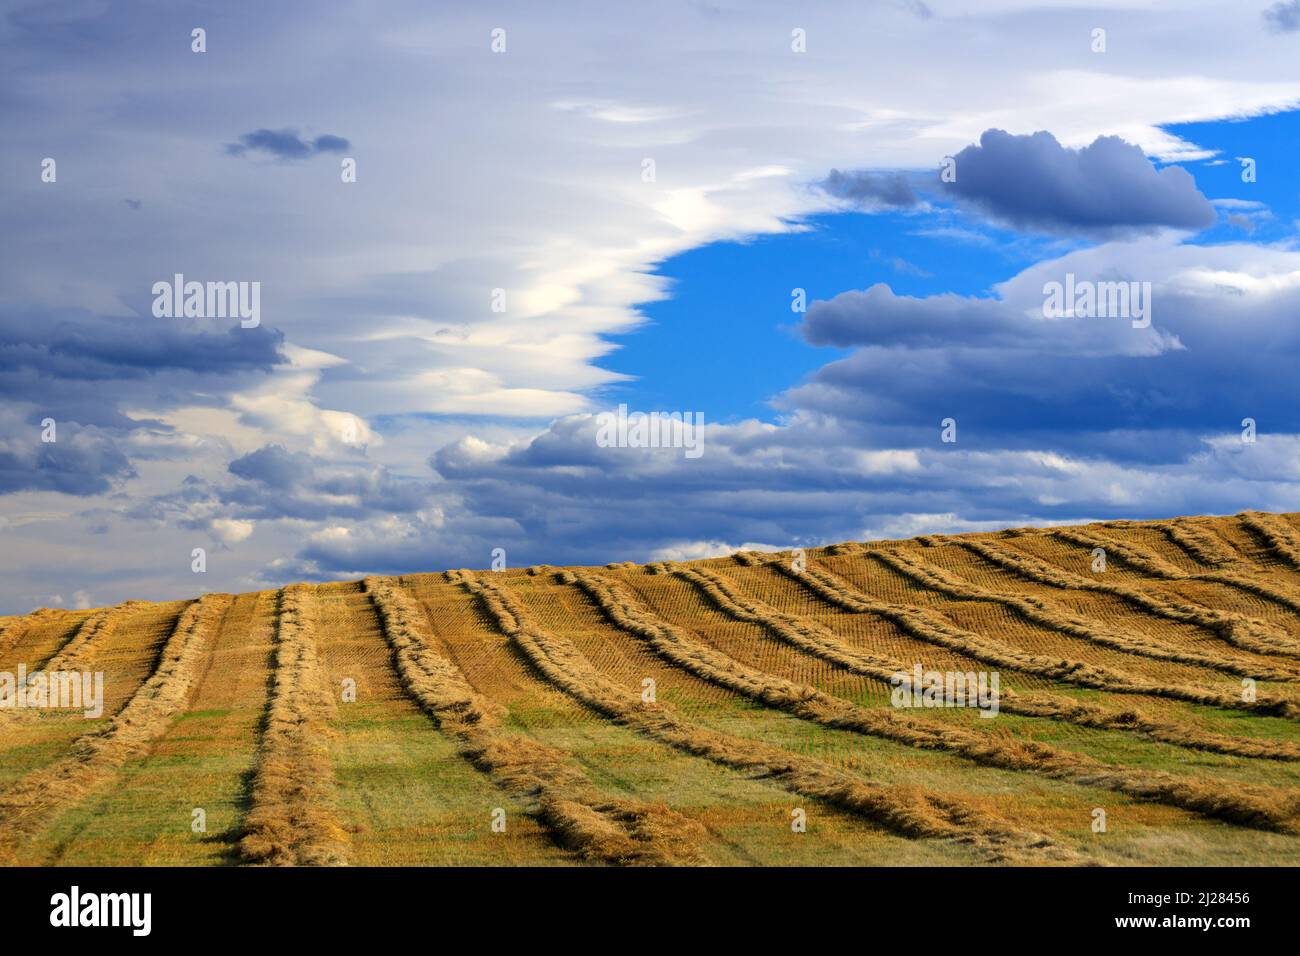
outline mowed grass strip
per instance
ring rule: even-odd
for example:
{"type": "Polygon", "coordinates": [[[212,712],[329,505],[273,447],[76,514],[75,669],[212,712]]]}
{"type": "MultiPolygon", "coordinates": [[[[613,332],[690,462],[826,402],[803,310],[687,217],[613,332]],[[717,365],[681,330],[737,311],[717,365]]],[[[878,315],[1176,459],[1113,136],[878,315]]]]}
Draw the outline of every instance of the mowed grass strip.
{"type": "MultiPolygon", "coordinates": [[[[661,659],[645,642],[613,625],[583,591],[568,586],[556,587],[553,573],[523,579],[510,575],[508,583],[531,614],[550,631],[563,634],[605,679],[640,694],[651,680],[658,699],[697,726],[821,763],[875,784],[923,790],[969,801],[996,817],[1009,807],[1020,819],[1031,819],[1045,804],[1064,817],[1072,814],[1084,829],[1096,796],[1083,789],[1048,781],[1018,782],[1016,775],[970,765],[950,757],[807,722],[702,679],[661,659]]],[[[639,775],[625,775],[640,791],[663,795],[676,809],[705,821],[712,832],[763,864],[833,865],[858,862],[873,865],[962,864],[982,860],[967,846],[938,841],[903,838],[854,814],[808,799],[791,797],[777,781],[750,780],[698,760],[688,760],[671,753],[656,754],[643,742],[627,756],[639,775]],[[790,833],[790,813],[800,805],[817,825],[795,839],[790,833]],[[646,777],[645,764],[662,768],[659,775],[646,777]]],[[[624,582],[662,581],[635,568],[613,576],[624,582]]],[[[705,611],[697,601],[692,610],[705,611]]]]}
{"type": "Polygon", "coordinates": [[[64,639],[73,631],[66,629],[69,624],[74,628],[89,615],[72,613],[56,609],[40,608],[26,615],[8,618],[0,630],[0,667],[9,671],[15,670],[18,662],[42,659],[46,655],[32,654],[29,648],[42,645],[42,637],[48,635],[51,626],[62,628],[59,632],[64,639]]]}
{"type": "Polygon", "coordinates": [[[1094,618],[1079,614],[1050,599],[1031,597],[1009,591],[991,589],[953,574],[930,562],[918,551],[880,549],[860,552],[867,557],[909,578],[923,587],[957,600],[987,602],[1008,608],[1027,621],[1066,636],[1120,650],[1126,653],[1158,660],[1194,665],[1231,674],[1269,680],[1300,681],[1300,669],[1278,666],[1265,659],[1244,659],[1187,648],[1150,638],[1143,638],[1094,618]]]}
{"type": "Polygon", "coordinates": [[[460,755],[456,742],[442,733],[402,687],[376,609],[361,583],[321,585],[318,591],[322,659],[337,705],[329,743],[337,788],[336,802],[341,824],[349,831],[353,865],[451,866],[456,865],[568,865],[576,858],[553,842],[540,824],[524,812],[524,803],[504,793],[460,755]],[[506,832],[492,832],[493,811],[505,811],[506,832]]]}
{"type": "Polygon", "coordinates": [[[568,638],[538,626],[509,588],[488,576],[461,572],[458,579],[472,593],[478,594],[498,624],[546,678],[588,706],[658,742],[679,751],[773,780],[797,794],[859,816],[906,837],[948,840],[968,845],[993,862],[1028,861],[1078,862],[1081,858],[1049,839],[979,810],[969,803],[918,790],[875,786],[819,761],[714,731],[681,718],[671,707],[624,688],[599,673],[568,638]]]}
{"type": "MultiPolygon", "coordinates": [[[[543,742],[573,755],[594,785],[613,797],[637,796],[647,802],[667,805],[680,814],[696,821],[707,831],[698,841],[699,853],[713,864],[864,864],[874,860],[906,857],[914,842],[894,837],[846,814],[818,816],[817,837],[801,840],[790,831],[792,798],[778,786],[745,779],[727,770],[656,745],[579,702],[543,678],[480,605],[441,575],[407,577],[408,588],[420,601],[447,652],[479,692],[506,707],[509,723],[543,742]]],[[[537,566],[529,569],[494,572],[496,578],[514,585],[552,625],[572,634],[574,609],[567,600],[579,596],[537,566]]],[[[709,711],[732,706],[736,695],[691,679],[701,692],[687,703],[709,711]]],[[[633,646],[621,633],[599,622],[603,635],[594,638],[596,658],[616,651],[618,644],[633,646]]],[[[938,850],[919,849],[911,852],[934,863],[944,859],[938,850]]],[[[665,693],[676,693],[664,682],[665,693]]]]}
{"type": "Polygon", "coordinates": [[[1223,611],[1190,601],[1171,599],[1151,590],[1138,587],[1116,575],[1100,574],[1090,577],[1064,569],[1029,553],[992,540],[969,536],[955,536],[940,540],[957,544],[991,563],[1029,580],[1066,590],[1096,591],[1118,597],[1144,612],[1171,621],[1196,625],[1215,635],[1230,645],[1259,654],[1291,654],[1292,643],[1275,625],[1234,612],[1223,611]]]}
{"type": "Polygon", "coordinates": [[[248,592],[236,596],[223,619],[187,707],[141,757],[127,761],[118,772],[118,784],[61,813],[32,842],[33,853],[44,862],[66,865],[230,865],[238,862],[237,846],[246,809],[260,726],[266,707],[274,633],[275,592],[248,592]]]}
{"type": "MultiPolygon", "coordinates": [[[[999,712],[1064,722],[1095,729],[1132,732],[1164,743],[1244,757],[1300,761],[1300,747],[1291,742],[1260,740],[1216,734],[1182,723],[1153,720],[1133,709],[1112,709],[1053,694],[1020,694],[1009,687],[999,689],[999,712]]],[[[852,672],[892,686],[900,680],[910,683],[911,665],[861,652],[842,641],[834,631],[807,617],[783,613],[745,593],[733,580],[710,569],[667,564],[664,569],[694,584],[718,609],[735,618],[759,624],[783,642],[852,672]]],[[[1106,690],[1116,690],[1114,680],[1100,681],[1095,674],[1084,670],[1084,679],[1075,679],[1082,666],[1074,662],[1052,662],[1022,654],[952,625],[946,618],[920,608],[876,603],[838,579],[810,566],[797,571],[778,561],[772,564],[800,581],[815,581],[819,592],[849,608],[886,617],[918,638],[966,653],[977,662],[1051,676],[1066,682],[1076,682],[1106,690]]],[[[1119,685],[1123,690],[1132,687],[1131,680],[1119,685]]]]}
{"type": "Polygon", "coordinates": [[[95,789],[109,783],[123,764],[132,758],[142,756],[178,714],[183,711],[210,652],[213,637],[232,600],[228,594],[206,595],[186,608],[161,653],[156,668],[125,705],[104,727],[77,738],[69,755],[23,776],[0,791],[0,861],[14,862],[18,850],[57,811],[79,802],[95,789]]]}
{"type": "Polygon", "coordinates": [[[744,665],[700,642],[695,636],[660,619],[621,587],[599,574],[579,569],[564,574],[591,595],[615,624],[645,639],[663,657],[710,680],[729,687],[757,701],[784,710],[811,721],[900,742],[956,754],[974,762],[1112,790],[1246,826],[1294,833],[1300,813],[1300,795],[1265,787],[1240,787],[1230,794],[1211,784],[1158,771],[1106,765],[1084,755],[1036,742],[1015,740],[932,720],[922,720],[879,709],[870,709],[744,665]]]}
{"type": "Polygon", "coordinates": [[[609,798],[599,792],[566,752],[505,727],[505,709],[477,693],[454,663],[443,654],[423,612],[397,582],[373,576],[364,582],[380,613],[385,636],[393,648],[397,669],[407,690],[448,735],[460,743],[463,755],[507,792],[526,802],[527,811],[546,826],[557,842],[589,861],[622,864],[691,864],[704,862],[695,845],[700,833],[697,825],[666,807],[627,798],[609,798]]]}
{"type": "MultiPolygon", "coordinates": [[[[188,601],[137,605],[122,626],[114,629],[97,652],[95,669],[104,673],[102,716],[88,719],[82,710],[53,710],[36,712],[0,711],[0,788],[12,783],[28,773],[66,755],[79,737],[104,726],[121,709],[153,670],[162,647],[166,644],[188,601]]],[[[90,614],[42,615],[43,623],[30,629],[13,653],[30,667],[56,653],[58,647],[64,646],[90,614]]],[[[0,667],[16,677],[17,664],[12,660],[0,667]]]]}
{"type": "Polygon", "coordinates": [[[1236,570],[1188,571],[1169,561],[1152,548],[1141,544],[1141,536],[1131,533],[1122,539],[1114,533],[1085,527],[1080,529],[1058,529],[1050,533],[1052,537],[1068,545],[1074,545],[1093,554],[1098,548],[1105,552],[1108,563],[1113,557],[1139,578],[1178,582],[1194,582],[1200,585],[1203,605],[1221,610],[1228,609],[1252,621],[1251,638],[1264,647],[1264,653],[1284,654],[1293,657],[1300,656],[1300,643],[1288,635],[1284,627],[1256,617],[1251,613],[1259,607],[1261,599],[1278,605],[1290,612],[1300,611],[1300,595],[1279,588],[1259,577],[1236,570]],[[1243,597],[1247,599],[1246,607],[1233,607],[1243,597]]]}

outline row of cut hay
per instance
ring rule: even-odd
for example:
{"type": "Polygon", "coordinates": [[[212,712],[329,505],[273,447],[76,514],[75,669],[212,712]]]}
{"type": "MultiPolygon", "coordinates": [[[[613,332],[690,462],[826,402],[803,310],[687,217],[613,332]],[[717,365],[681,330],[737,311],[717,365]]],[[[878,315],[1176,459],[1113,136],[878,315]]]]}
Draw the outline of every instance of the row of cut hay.
{"type": "Polygon", "coordinates": [[[990,589],[952,574],[912,552],[897,550],[862,551],[862,553],[927,589],[958,599],[994,603],[1012,610],[1027,621],[1049,630],[1137,656],[1202,667],[1235,675],[1282,682],[1300,682],[1300,671],[1267,663],[1251,661],[1179,647],[1145,636],[1130,635],[1094,618],[1077,613],[1055,602],[1040,597],[990,589]]]}
{"type": "Polygon", "coordinates": [[[56,812],[73,805],[93,790],[108,783],[125,762],[146,755],[151,745],[185,708],[211,649],[213,640],[233,599],[228,594],[209,594],[188,605],[163,647],[154,671],[119,712],[101,729],[82,736],[73,743],[70,755],[30,772],[0,792],[0,863],[12,862],[14,850],[56,812]]]}
{"type": "Polygon", "coordinates": [[[1230,566],[1241,561],[1243,557],[1208,527],[1200,523],[1187,519],[1173,519],[1165,521],[1152,522],[1148,526],[1158,530],[1183,551],[1202,564],[1215,568],[1230,566]]]}
{"type": "Polygon", "coordinates": [[[56,617],[62,616],[66,612],[47,608],[41,608],[23,616],[15,618],[8,623],[0,633],[0,653],[5,653],[15,646],[34,628],[44,624],[56,617]]]}
{"type": "Polygon", "coordinates": [[[1300,569],[1300,536],[1291,525],[1277,515],[1261,512],[1246,511],[1240,514],[1240,520],[1245,527],[1263,539],[1273,553],[1279,557],[1293,569],[1300,569]]]}
{"type": "MultiPolygon", "coordinates": [[[[128,601],[113,608],[100,609],[83,619],[66,642],[36,669],[45,674],[68,673],[86,670],[97,648],[109,638],[124,618],[128,616],[134,607],[145,602],[128,601]]],[[[18,720],[39,718],[39,711],[2,709],[0,713],[0,719],[18,720]]],[[[28,678],[29,686],[38,679],[36,673],[31,673],[28,678]]]]}
{"type": "Polygon", "coordinates": [[[251,800],[238,849],[244,862],[271,865],[344,865],[348,862],[349,840],[337,817],[332,763],[326,742],[335,708],[318,652],[319,610],[313,586],[299,584],[283,588],[278,595],[273,682],[251,790],[251,800]]]}
{"type": "Polygon", "coordinates": [[[1300,720],[1300,705],[1287,699],[1269,695],[1259,695],[1250,702],[1236,695],[1199,685],[1161,683],[1102,666],[1069,659],[1057,659],[1022,651],[957,626],[935,613],[923,608],[876,601],[828,571],[811,567],[800,573],[781,562],[774,562],[774,566],[824,600],[850,612],[875,614],[891,621],[917,639],[953,650],[983,662],[1093,689],[1156,697],[1300,720]]]}
{"type": "Polygon", "coordinates": [[[619,585],[600,574],[582,570],[566,570],[561,579],[575,583],[595,601],[613,624],[646,641],[662,658],[696,675],[764,704],[817,723],[922,748],[954,754],[981,765],[1035,774],[1081,785],[1107,789],[1144,800],[1165,804],[1246,826],[1284,832],[1296,832],[1300,795],[1263,787],[1233,786],[1184,779],[1164,772],[1105,765],[1089,757],[1036,742],[1001,738],[949,725],[915,719],[892,711],[868,709],[825,693],[746,666],[657,617],[619,585]]]}
{"type": "Polygon", "coordinates": [[[565,753],[528,737],[505,730],[502,708],[476,693],[456,666],[436,649],[434,637],[424,617],[405,590],[388,578],[370,577],[363,581],[377,608],[385,636],[394,652],[398,674],[407,692],[459,746],[462,754],[508,793],[524,801],[529,811],[562,845],[590,861],[617,864],[697,864],[697,827],[669,809],[626,800],[609,800],[598,793],[565,753]]]}
{"type": "MultiPolygon", "coordinates": [[[[1089,548],[1102,548],[1142,574],[1162,580],[1216,583],[1247,592],[1292,610],[1300,610],[1300,596],[1239,570],[1224,569],[1196,572],[1184,572],[1149,550],[1139,546],[1075,529],[1060,529],[1053,532],[1054,537],[1089,548]]],[[[1258,619],[1241,616],[1250,625],[1249,629],[1252,634],[1258,634],[1260,640],[1274,640],[1277,644],[1274,652],[1300,656],[1300,646],[1284,631],[1258,619]]]]}
{"type": "Polygon", "coordinates": [[[1264,622],[1257,619],[1188,602],[1176,602],[1103,574],[1089,577],[1064,570],[1023,552],[990,540],[965,536],[943,538],[944,543],[955,544],[998,566],[1029,580],[1067,590],[1091,591],[1113,595],[1154,616],[1201,627],[1230,644],[1258,654],[1300,655],[1300,646],[1264,622]]]}
{"type": "Polygon", "coordinates": [[[1052,537],[1085,549],[1103,548],[1108,558],[1118,557],[1126,564],[1148,576],[1168,580],[1185,579],[1196,575],[1184,571],[1161,556],[1149,550],[1119,539],[1090,532],[1076,528],[1063,528],[1052,531],[1052,537]]]}
{"type": "Polygon", "coordinates": [[[780,784],[792,792],[827,803],[907,837],[949,840],[971,846],[991,862],[1076,862],[1077,856],[1040,834],[1016,826],[956,798],[934,794],[920,788],[874,785],[814,758],[709,729],[679,716],[667,703],[644,703],[636,692],[620,686],[599,672],[569,638],[544,628],[531,618],[508,588],[487,575],[462,575],[459,580],[470,592],[479,596],[488,612],[543,677],[582,704],[651,739],[685,753],[780,784]]]}
{"type": "MultiPolygon", "coordinates": [[[[1006,687],[1000,694],[1000,709],[1009,713],[1058,721],[1094,729],[1127,731],[1168,744],[1236,756],[1294,761],[1300,759],[1300,746],[1288,742],[1255,740],[1207,732],[1179,722],[1153,720],[1134,709],[1116,711],[1052,694],[1021,695],[1006,687]]],[[[877,657],[846,646],[833,631],[805,617],[783,613],[759,600],[740,593],[733,582],[710,570],[686,566],[671,566],[675,574],[695,585],[713,604],[732,618],[758,624],[786,643],[854,673],[887,683],[896,675],[908,675],[910,665],[877,657]]],[[[800,582],[817,581],[808,587],[815,595],[831,589],[844,603],[853,602],[855,609],[882,616],[916,639],[951,649],[974,659],[1023,672],[1043,673],[1043,663],[1052,660],[1003,649],[977,634],[960,628],[937,614],[918,607],[878,603],[830,573],[813,568],[799,572],[778,563],[783,572],[800,582]]],[[[1130,684],[1105,685],[1114,679],[1091,675],[1099,689],[1133,692],[1130,684]]]]}
{"type": "Polygon", "coordinates": [[[44,671],[70,671],[85,670],[103,644],[131,614],[135,608],[147,603],[138,601],[127,601],[113,607],[99,611],[84,620],[66,644],[49,660],[42,665],[44,671]]]}

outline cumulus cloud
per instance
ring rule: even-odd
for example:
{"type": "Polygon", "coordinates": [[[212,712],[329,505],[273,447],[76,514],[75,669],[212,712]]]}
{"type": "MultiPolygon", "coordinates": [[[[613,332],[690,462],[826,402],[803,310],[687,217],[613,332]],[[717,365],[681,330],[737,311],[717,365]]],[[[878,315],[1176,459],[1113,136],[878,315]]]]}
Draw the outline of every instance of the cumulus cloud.
{"type": "Polygon", "coordinates": [[[1287,368],[1300,361],[1300,337],[1287,317],[1300,310],[1300,252],[1242,244],[1199,246],[1156,237],[1081,250],[1034,265],[996,287],[988,298],[946,295],[906,298],[881,285],[814,304],[806,314],[803,332],[812,342],[856,348],[848,355],[825,366],[782,398],[782,405],[858,421],[883,440],[930,444],[943,417],[955,417],[972,441],[1012,448],[1045,447],[1124,460],[1182,461],[1204,434],[1233,428],[1240,419],[1269,409],[1276,432],[1300,431],[1300,415],[1289,411],[1287,368]],[[1044,287],[1069,275],[1079,282],[1151,282],[1151,325],[1137,329],[1125,317],[1044,317],[1044,287]]]}
{"type": "Polygon", "coordinates": [[[955,155],[955,181],[939,183],[941,192],[1017,229],[1094,237],[1109,237],[1154,231],[1159,228],[1201,229],[1215,222],[1214,209],[1184,168],[1174,166],[1156,170],[1139,147],[1114,136],[1102,136],[1080,150],[1062,146],[1050,132],[1042,131],[1029,135],[1014,135],[996,128],[983,132],[979,144],[966,147],[955,155]]]}
{"type": "Polygon", "coordinates": [[[9,412],[0,415],[0,494],[29,490],[53,491],[79,496],[86,496],[110,491],[115,484],[137,474],[130,461],[107,432],[93,426],[80,426],[74,422],[55,423],[55,442],[42,441],[43,427],[39,421],[25,421],[9,412]]]}
{"type": "Polygon", "coordinates": [[[281,353],[282,335],[271,328],[241,329],[236,324],[147,318],[131,315],[104,315],[82,310],[0,310],[0,350],[6,357],[0,369],[0,395],[7,404],[7,413],[0,416],[0,492],[50,490],[83,496],[106,492],[137,473],[130,459],[181,457],[193,448],[185,438],[139,409],[160,411],[190,402],[212,405],[222,401],[212,390],[215,383],[231,384],[272,371],[286,360],[281,353]],[[42,421],[54,420],[54,442],[41,441],[42,421]]]}
{"type": "Polygon", "coordinates": [[[345,138],[331,134],[324,134],[311,139],[302,138],[298,130],[291,128],[276,130],[261,128],[241,136],[237,142],[228,144],[225,148],[226,153],[233,156],[241,156],[250,152],[260,152],[285,160],[302,159],[324,153],[342,153],[350,147],[350,142],[345,138]]]}

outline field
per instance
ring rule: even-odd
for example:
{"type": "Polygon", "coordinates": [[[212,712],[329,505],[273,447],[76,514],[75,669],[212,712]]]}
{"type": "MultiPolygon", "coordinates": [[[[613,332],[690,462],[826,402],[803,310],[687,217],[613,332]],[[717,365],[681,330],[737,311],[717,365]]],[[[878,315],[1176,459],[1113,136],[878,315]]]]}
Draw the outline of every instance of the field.
{"type": "Polygon", "coordinates": [[[1248,514],[856,543],[680,563],[431,573],[79,611],[48,610],[0,620],[0,674],[103,672],[103,712],[13,706],[0,711],[0,861],[10,865],[873,865],[1300,864],[1300,515],[1248,514]],[[897,676],[924,671],[998,678],[996,716],[985,706],[900,706],[897,676]]]}

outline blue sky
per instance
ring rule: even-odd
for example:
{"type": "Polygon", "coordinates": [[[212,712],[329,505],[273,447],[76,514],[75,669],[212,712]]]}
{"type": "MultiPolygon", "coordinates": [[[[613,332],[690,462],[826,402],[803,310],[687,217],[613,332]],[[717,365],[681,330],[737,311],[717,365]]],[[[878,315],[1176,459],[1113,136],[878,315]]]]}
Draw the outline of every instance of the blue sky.
{"type": "Polygon", "coordinates": [[[611,396],[634,407],[671,409],[670,399],[719,421],[772,417],[769,399],[840,354],[838,349],[810,345],[798,334],[799,316],[792,311],[793,289],[804,288],[808,303],[883,281],[901,295],[922,296],[948,291],[966,295],[986,294],[993,283],[1028,266],[1045,243],[944,215],[838,213],[812,216],[798,223],[802,231],[711,244],[669,259],[656,272],[672,280],[671,298],[645,306],[646,325],[617,340],[621,348],[606,364],[637,379],[613,388],[611,396]],[[954,241],[950,233],[932,234],[942,229],[969,229],[970,237],[954,241]]]}
{"type": "MultiPolygon", "coordinates": [[[[791,289],[804,288],[810,301],[883,282],[900,295],[921,296],[950,292],[979,297],[1062,244],[1056,237],[1017,233],[965,215],[948,204],[923,214],[839,212],[812,216],[798,222],[802,231],[711,244],[674,256],[655,271],[673,281],[671,298],[645,306],[646,325],[617,340],[621,349],[605,364],[637,379],[613,388],[611,396],[634,407],[671,409],[674,401],[721,421],[772,416],[769,399],[835,357],[837,350],[808,345],[796,332],[799,318],[790,312],[791,289]]],[[[1258,203],[1261,209],[1227,208],[1217,224],[1188,238],[1191,243],[1211,244],[1247,237],[1259,243],[1293,240],[1300,211],[1300,182],[1289,172],[1290,154],[1300,137],[1300,111],[1285,111],[1273,115],[1166,126],[1167,132],[1215,152],[1215,157],[1188,165],[1201,191],[1210,198],[1258,203]],[[1256,160],[1256,181],[1245,184],[1238,156],[1256,160]],[[1227,219],[1233,214],[1243,217],[1240,226],[1227,219]]]]}
{"type": "Polygon", "coordinates": [[[657,4],[636,16],[600,3],[452,5],[288,2],[276,5],[55,0],[0,3],[0,164],[7,239],[0,282],[0,613],[277,586],[287,581],[485,566],[500,547],[511,565],[635,561],[1044,522],[1300,508],[1300,417],[1293,386],[1300,350],[1300,189],[1290,155],[1300,132],[1300,2],[1118,0],[1087,10],[1052,1],[657,4]],[[704,414],[703,453],[602,446],[597,415],[616,406],[704,414]],[[157,315],[153,287],[174,277],[259,288],[259,318],[157,315]],[[1109,314],[1045,315],[1045,288],[1068,277],[1150,289],[1148,324],[1109,314]],[[1257,182],[1242,182],[1240,156],[1256,160],[1257,182]],[[792,289],[806,290],[807,312],[790,311],[792,289]],[[943,419],[957,421],[957,442],[941,441],[943,419]],[[1242,419],[1258,423],[1255,442],[1242,441],[1242,419]]]}

